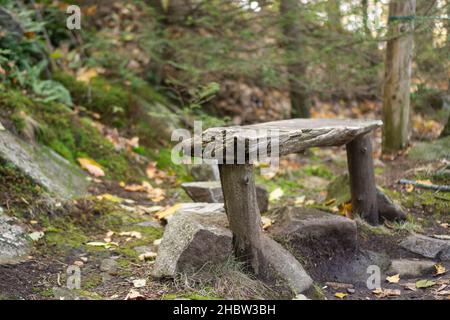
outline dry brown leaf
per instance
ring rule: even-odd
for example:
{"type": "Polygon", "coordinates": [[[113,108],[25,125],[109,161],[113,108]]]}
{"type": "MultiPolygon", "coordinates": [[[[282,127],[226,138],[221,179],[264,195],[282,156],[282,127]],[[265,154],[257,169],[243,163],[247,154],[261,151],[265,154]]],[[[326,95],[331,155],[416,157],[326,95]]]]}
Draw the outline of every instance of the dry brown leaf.
{"type": "Polygon", "coordinates": [[[442,275],[446,273],[446,268],[441,264],[437,264],[433,267],[435,267],[435,276],[437,276],[442,275]]]}
{"type": "Polygon", "coordinates": [[[143,295],[136,290],[132,289],[131,288],[125,299],[126,300],[143,300],[145,299],[143,295]]]}
{"type": "Polygon", "coordinates": [[[105,176],[105,174],[103,170],[99,164],[93,160],[88,158],[79,158],[77,159],[81,167],[86,170],[92,175],[95,177],[98,177],[105,176]]]}
{"type": "Polygon", "coordinates": [[[155,216],[158,220],[165,219],[170,216],[172,215],[181,208],[182,205],[180,204],[176,204],[174,205],[169,207],[155,214],[155,216]]]}
{"type": "Polygon", "coordinates": [[[396,296],[400,296],[401,295],[401,291],[398,289],[386,289],[378,288],[371,292],[381,298],[388,297],[396,296]]]}
{"type": "Polygon", "coordinates": [[[140,254],[138,257],[140,261],[152,260],[156,258],[157,254],[158,253],[152,252],[147,252],[140,254]]]}
{"type": "Polygon", "coordinates": [[[81,68],[77,73],[77,81],[88,83],[94,78],[98,76],[98,70],[95,68],[81,68]]]}
{"type": "Polygon", "coordinates": [[[269,228],[271,226],[272,226],[273,221],[269,218],[264,216],[262,217],[261,218],[262,226],[263,230],[265,230],[269,228]]]}
{"type": "Polygon", "coordinates": [[[398,283],[400,280],[400,274],[395,274],[397,275],[389,276],[385,279],[390,283],[398,283]]]}

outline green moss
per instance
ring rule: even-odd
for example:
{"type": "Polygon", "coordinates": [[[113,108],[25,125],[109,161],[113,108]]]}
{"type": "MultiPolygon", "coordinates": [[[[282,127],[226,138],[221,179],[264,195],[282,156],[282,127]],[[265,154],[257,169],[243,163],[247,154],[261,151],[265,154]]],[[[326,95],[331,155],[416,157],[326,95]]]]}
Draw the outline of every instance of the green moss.
{"type": "Polygon", "coordinates": [[[71,75],[61,73],[57,73],[54,77],[55,80],[63,84],[70,92],[74,103],[84,107],[91,111],[96,112],[102,115],[102,119],[118,127],[123,127],[126,123],[124,115],[128,113],[128,107],[130,103],[131,96],[129,91],[123,87],[112,83],[100,77],[92,78],[89,84],[78,81],[71,75]]]}
{"type": "Polygon", "coordinates": [[[316,300],[324,300],[325,298],[325,293],[321,286],[317,284],[313,284],[312,291],[313,299],[316,300]]]}
{"type": "Polygon", "coordinates": [[[0,205],[5,208],[9,208],[9,213],[18,217],[22,217],[24,213],[29,212],[28,208],[43,194],[44,190],[21,172],[18,170],[10,163],[0,159],[0,205]]]}
{"type": "Polygon", "coordinates": [[[86,290],[90,290],[95,288],[102,284],[103,280],[101,275],[97,273],[89,273],[88,275],[83,277],[82,280],[81,284],[83,289],[86,290]]]}
{"type": "Polygon", "coordinates": [[[306,166],[301,169],[306,175],[315,176],[327,179],[332,179],[334,176],[332,172],[328,170],[325,166],[321,165],[309,165],[311,166],[306,166]]]}
{"type": "Polygon", "coordinates": [[[12,90],[9,92],[0,92],[0,103],[7,109],[15,110],[9,116],[19,132],[22,125],[18,119],[17,114],[22,111],[28,114],[40,124],[41,129],[38,138],[40,142],[48,146],[72,163],[76,163],[77,158],[82,157],[92,158],[104,168],[108,177],[115,178],[119,180],[125,179],[129,176],[139,175],[132,165],[130,166],[125,153],[121,152],[117,152],[111,142],[104,138],[100,132],[95,128],[92,122],[89,118],[81,118],[74,114],[72,110],[64,105],[56,103],[49,103],[33,102],[25,96],[19,91],[12,90]]]}
{"type": "Polygon", "coordinates": [[[426,142],[420,143],[413,147],[407,156],[415,160],[431,161],[450,158],[450,136],[447,137],[443,138],[430,142],[426,142]]]}

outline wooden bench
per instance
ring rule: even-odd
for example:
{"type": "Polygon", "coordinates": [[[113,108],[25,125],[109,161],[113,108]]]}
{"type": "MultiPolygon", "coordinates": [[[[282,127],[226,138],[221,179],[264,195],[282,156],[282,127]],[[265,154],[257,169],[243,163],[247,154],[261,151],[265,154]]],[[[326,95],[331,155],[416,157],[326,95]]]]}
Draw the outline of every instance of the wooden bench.
{"type": "Polygon", "coordinates": [[[378,212],[370,132],[382,126],[382,121],[339,120],[327,119],[292,119],[245,126],[223,127],[210,128],[204,131],[201,138],[191,139],[188,143],[190,148],[203,151],[207,155],[217,159],[217,153],[223,157],[223,161],[219,161],[219,168],[224,197],[224,203],[231,230],[233,234],[233,244],[236,256],[248,263],[256,274],[261,275],[266,273],[268,269],[267,263],[264,259],[260,212],[257,205],[255,183],[251,155],[256,153],[260,150],[269,150],[269,154],[274,150],[271,139],[264,139],[264,132],[271,134],[276,133],[278,141],[277,152],[280,156],[299,152],[312,147],[325,147],[346,145],[353,210],[371,224],[378,224],[379,219],[378,212]],[[239,142],[244,142],[245,163],[238,163],[238,157],[242,162],[243,156],[237,154],[239,142]],[[234,154],[230,154],[229,150],[233,150],[234,154]]]}

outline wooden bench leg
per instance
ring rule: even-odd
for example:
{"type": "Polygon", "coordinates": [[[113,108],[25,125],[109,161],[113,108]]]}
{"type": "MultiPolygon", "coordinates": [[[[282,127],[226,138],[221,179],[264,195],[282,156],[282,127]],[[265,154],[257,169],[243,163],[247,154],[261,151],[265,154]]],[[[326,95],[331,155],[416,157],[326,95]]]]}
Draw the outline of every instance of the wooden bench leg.
{"type": "Polygon", "coordinates": [[[376,189],[373,160],[372,155],[372,147],[370,135],[367,134],[356,138],[346,145],[347,149],[347,156],[350,181],[350,185],[353,211],[371,224],[376,226],[379,222],[379,215],[378,210],[376,189]]]}
{"type": "Polygon", "coordinates": [[[253,166],[249,164],[228,164],[226,165],[219,165],[220,174],[224,198],[224,203],[230,226],[230,228],[233,233],[233,244],[236,257],[247,264],[255,274],[265,279],[268,271],[268,264],[263,254],[261,228],[261,218],[259,209],[257,204],[256,189],[253,170],[253,166]]]}

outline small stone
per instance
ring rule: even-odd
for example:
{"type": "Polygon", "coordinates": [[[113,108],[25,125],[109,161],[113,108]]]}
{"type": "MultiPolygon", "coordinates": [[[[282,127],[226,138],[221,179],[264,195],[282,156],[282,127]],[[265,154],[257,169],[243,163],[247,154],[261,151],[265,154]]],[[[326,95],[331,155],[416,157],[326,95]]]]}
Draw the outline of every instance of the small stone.
{"type": "Polygon", "coordinates": [[[301,294],[297,294],[292,300],[311,300],[305,296],[306,295],[301,294]]]}
{"type": "Polygon", "coordinates": [[[347,288],[347,292],[350,294],[353,294],[357,291],[353,288],[347,288]]]}
{"type": "MultiPolygon", "coordinates": [[[[223,203],[224,199],[220,181],[209,181],[205,182],[195,182],[183,183],[181,186],[189,196],[194,202],[215,203],[223,203]]],[[[260,212],[265,212],[268,210],[269,200],[269,195],[267,191],[264,187],[256,185],[256,189],[257,197],[257,201],[260,212]]]]}
{"type": "Polygon", "coordinates": [[[390,268],[388,272],[390,274],[399,274],[401,278],[416,277],[420,277],[420,276],[429,274],[430,276],[434,270],[435,261],[424,260],[402,259],[396,259],[398,260],[393,260],[390,268]]]}
{"type": "Polygon", "coordinates": [[[117,261],[113,259],[109,258],[105,259],[104,259],[101,261],[100,270],[107,273],[112,274],[113,274],[117,271],[118,265],[117,261]]]}
{"type": "Polygon", "coordinates": [[[448,253],[450,250],[450,240],[442,240],[429,237],[422,235],[416,234],[412,234],[402,241],[400,244],[401,247],[414,253],[418,254],[427,258],[435,259],[439,258],[443,261],[449,260],[448,253]]]}
{"type": "Polygon", "coordinates": [[[27,240],[27,235],[23,227],[19,223],[17,219],[8,216],[3,213],[3,209],[0,210],[0,264],[15,264],[26,260],[29,254],[30,246],[27,240]]]}
{"type": "Polygon", "coordinates": [[[207,263],[222,263],[226,261],[232,253],[232,235],[230,231],[224,227],[229,224],[222,205],[220,212],[213,210],[209,213],[206,209],[212,206],[214,210],[216,204],[197,204],[197,211],[192,205],[190,210],[185,211],[181,209],[176,214],[172,215],[166,227],[165,232],[160,245],[153,270],[153,275],[157,277],[172,277],[178,273],[188,273],[197,271],[207,263]]]}

